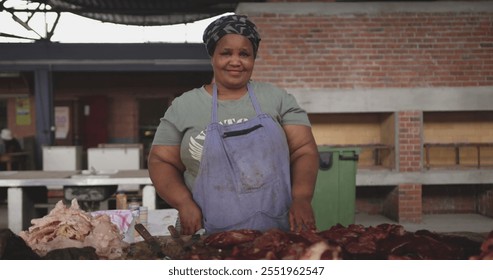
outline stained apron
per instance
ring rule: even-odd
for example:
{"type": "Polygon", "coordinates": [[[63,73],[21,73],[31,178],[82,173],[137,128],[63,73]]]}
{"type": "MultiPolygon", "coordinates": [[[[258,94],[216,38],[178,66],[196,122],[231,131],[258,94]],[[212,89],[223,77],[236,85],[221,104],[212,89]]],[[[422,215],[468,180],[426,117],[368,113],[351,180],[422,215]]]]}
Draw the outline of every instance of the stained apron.
{"type": "Polygon", "coordinates": [[[288,146],[286,138],[282,129],[271,116],[262,112],[252,88],[248,83],[248,93],[253,106],[256,112],[256,117],[244,122],[227,125],[220,125],[217,119],[218,103],[216,84],[213,88],[211,123],[207,127],[203,151],[198,174],[195,181],[193,193],[194,199],[202,210],[204,227],[208,234],[216,232],[237,229],[255,229],[264,231],[273,228],[278,228],[282,230],[289,230],[288,212],[291,201],[290,163],[288,146]]]}

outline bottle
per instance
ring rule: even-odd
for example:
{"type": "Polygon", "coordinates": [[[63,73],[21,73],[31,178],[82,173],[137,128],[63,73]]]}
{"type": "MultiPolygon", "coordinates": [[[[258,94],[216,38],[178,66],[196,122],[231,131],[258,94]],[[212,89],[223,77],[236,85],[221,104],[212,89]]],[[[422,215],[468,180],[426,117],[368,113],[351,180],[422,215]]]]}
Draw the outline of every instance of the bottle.
{"type": "Polygon", "coordinates": [[[140,206],[142,207],[139,207],[139,222],[145,226],[146,227],[147,227],[148,221],[148,208],[144,206],[140,206]]]}
{"type": "Polygon", "coordinates": [[[127,206],[128,204],[127,208],[131,210],[138,210],[140,206],[140,204],[136,199],[132,199],[128,202],[127,206]]]}
{"type": "Polygon", "coordinates": [[[139,209],[140,205],[139,202],[132,198],[128,204],[128,209],[131,210],[133,219],[132,220],[131,226],[134,233],[134,241],[138,240],[140,236],[140,235],[134,228],[135,225],[139,223],[140,223],[140,213],[139,209]]]}
{"type": "Polygon", "coordinates": [[[127,196],[124,192],[120,192],[116,194],[116,209],[123,210],[124,210],[128,208],[127,203],[127,196]]]}

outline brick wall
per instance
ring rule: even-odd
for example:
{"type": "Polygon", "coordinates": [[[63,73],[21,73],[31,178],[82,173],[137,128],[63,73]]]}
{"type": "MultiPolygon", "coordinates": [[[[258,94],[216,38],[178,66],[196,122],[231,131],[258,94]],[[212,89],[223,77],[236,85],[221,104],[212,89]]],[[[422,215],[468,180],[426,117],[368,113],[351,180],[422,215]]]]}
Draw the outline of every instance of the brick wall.
{"type": "Polygon", "coordinates": [[[418,184],[402,184],[398,186],[398,210],[397,214],[399,222],[407,222],[420,223],[422,220],[422,186],[418,184]]]}
{"type": "Polygon", "coordinates": [[[134,143],[138,142],[138,103],[134,96],[128,94],[115,95],[110,99],[109,110],[109,118],[108,122],[114,125],[108,126],[108,133],[110,136],[109,143],[134,143]]]}
{"type": "Polygon", "coordinates": [[[385,199],[393,188],[391,187],[381,186],[383,187],[367,188],[356,188],[356,213],[366,213],[370,215],[376,215],[381,214],[384,210],[384,203],[385,199]]]}
{"type": "MultiPolygon", "coordinates": [[[[493,13],[460,11],[442,12],[394,12],[368,13],[361,9],[354,13],[328,14],[304,14],[298,13],[284,14],[273,12],[260,12],[249,15],[256,22],[262,37],[254,78],[266,80],[288,88],[374,88],[397,87],[401,88],[453,86],[458,87],[493,85],[493,13]]],[[[327,3],[326,9],[331,9],[331,4],[336,8],[342,3],[327,3]]]]}
{"type": "Polygon", "coordinates": [[[454,186],[427,186],[423,189],[422,194],[423,214],[435,214],[458,213],[476,213],[478,205],[478,195],[484,192],[481,186],[476,186],[468,185],[466,186],[460,185],[454,186]]]}
{"type": "Polygon", "coordinates": [[[478,198],[478,213],[479,213],[486,216],[493,217],[493,186],[489,185],[490,186],[487,186],[479,193],[478,198]]]}
{"type": "Polygon", "coordinates": [[[399,166],[399,170],[403,172],[421,171],[422,162],[421,158],[422,154],[421,152],[422,142],[421,138],[422,128],[422,112],[418,111],[410,111],[406,112],[398,112],[398,145],[399,155],[398,160],[399,166]]]}
{"type": "Polygon", "coordinates": [[[35,132],[35,115],[36,113],[35,108],[34,97],[31,93],[28,84],[24,82],[21,76],[17,78],[4,78],[0,79],[0,97],[7,99],[7,127],[11,129],[13,136],[19,139],[26,137],[30,137],[34,136],[35,132]],[[30,113],[30,124],[24,124],[18,125],[16,117],[17,114],[16,109],[17,108],[16,104],[17,98],[15,97],[23,97],[29,98],[30,106],[29,115],[30,113]]]}
{"type": "MultiPolygon", "coordinates": [[[[114,73],[108,72],[54,72],[53,77],[53,93],[55,101],[68,101],[76,103],[89,96],[106,96],[108,100],[108,119],[102,120],[107,124],[109,143],[133,143],[139,140],[138,128],[139,104],[138,99],[148,99],[161,100],[165,97],[173,98],[192,88],[200,86],[210,79],[210,74],[205,72],[196,73],[182,72],[143,72],[139,73],[118,72],[114,73]]],[[[35,99],[28,85],[33,83],[33,76],[27,75],[19,78],[2,78],[0,82],[0,97],[5,98],[7,102],[8,126],[12,129],[13,135],[19,138],[35,136],[35,99]],[[16,120],[16,96],[28,96],[30,100],[31,125],[17,125],[16,120]]],[[[162,104],[163,114],[168,104],[162,104]]],[[[156,118],[156,126],[160,119],[156,118]]]]}
{"type": "MultiPolygon", "coordinates": [[[[194,87],[199,86],[203,83],[204,78],[204,74],[188,73],[163,72],[121,73],[64,73],[62,72],[55,75],[55,84],[54,91],[55,99],[63,98],[76,99],[91,95],[102,95],[108,97],[108,118],[106,121],[108,129],[108,142],[113,143],[134,143],[139,141],[139,104],[138,100],[144,98],[149,99],[162,100],[163,97],[174,97],[194,87]]],[[[162,104],[163,114],[168,104],[162,104]]],[[[156,126],[160,120],[157,117],[156,126]]]]}

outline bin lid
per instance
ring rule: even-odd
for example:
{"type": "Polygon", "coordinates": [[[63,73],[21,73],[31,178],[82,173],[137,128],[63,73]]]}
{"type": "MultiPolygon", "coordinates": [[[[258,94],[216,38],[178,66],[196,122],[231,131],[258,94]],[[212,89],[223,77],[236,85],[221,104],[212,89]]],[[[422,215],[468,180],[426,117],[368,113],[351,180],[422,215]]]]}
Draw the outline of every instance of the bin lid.
{"type": "Polygon", "coordinates": [[[318,151],[321,152],[354,152],[354,154],[359,154],[361,150],[361,148],[354,146],[355,147],[349,146],[339,146],[323,145],[319,145],[318,147],[318,151]]]}

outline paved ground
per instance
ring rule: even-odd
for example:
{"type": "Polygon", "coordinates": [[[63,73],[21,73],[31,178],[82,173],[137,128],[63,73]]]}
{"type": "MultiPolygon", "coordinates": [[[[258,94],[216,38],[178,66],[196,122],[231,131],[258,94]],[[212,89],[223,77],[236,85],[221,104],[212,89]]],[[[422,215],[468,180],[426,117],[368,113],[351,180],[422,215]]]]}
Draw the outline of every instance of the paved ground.
{"type": "MultiPolygon", "coordinates": [[[[463,232],[486,233],[493,231],[493,219],[477,214],[442,214],[438,215],[425,215],[422,223],[419,224],[403,223],[402,224],[407,231],[413,232],[421,229],[425,229],[436,232],[463,232]]],[[[374,226],[385,223],[396,224],[396,222],[385,217],[377,215],[357,214],[355,218],[355,224],[361,224],[365,226],[374,226]]],[[[7,205],[5,201],[0,201],[0,228],[8,228],[7,213],[7,205]]]]}

